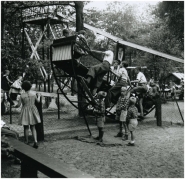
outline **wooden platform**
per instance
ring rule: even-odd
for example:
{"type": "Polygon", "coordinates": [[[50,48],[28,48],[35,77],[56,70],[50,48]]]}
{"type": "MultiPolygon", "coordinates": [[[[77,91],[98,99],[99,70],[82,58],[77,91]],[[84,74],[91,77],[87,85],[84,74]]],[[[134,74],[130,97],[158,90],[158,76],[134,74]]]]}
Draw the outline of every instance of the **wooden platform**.
{"type": "Polygon", "coordinates": [[[39,171],[48,176],[52,178],[95,178],[66,164],[59,160],[49,156],[45,154],[41,151],[38,150],[40,149],[34,149],[33,147],[29,146],[18,140],[13,138],[9,138],[10,144],[11,145],[13,146],[14,150],[14,155],[22,161],[21,164],[21,178],[37,178],[37,171],[39,171]]]}

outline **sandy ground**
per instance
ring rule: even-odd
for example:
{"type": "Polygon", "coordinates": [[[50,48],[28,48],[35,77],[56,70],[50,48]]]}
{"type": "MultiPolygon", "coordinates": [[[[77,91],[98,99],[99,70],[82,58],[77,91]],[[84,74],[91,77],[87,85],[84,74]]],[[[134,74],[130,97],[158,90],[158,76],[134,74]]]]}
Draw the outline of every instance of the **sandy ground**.
{"type": "MultiPolygon", "coordinates": [[[[129,142],[113,137],[118,132],[118,127],[106,128],[105,133],[104,142],[110,144],[121,144],[119,145],[102,147],[94,143],[83,142],[72,138],[67,138],[72,134],[66,134],[66,137],[59,135],[53,135],[47,136],[45,142],[40,143],[39,150],[70,165],[95,177],[102,178],[184,178],[184,126],[176,124],[170,125],[167,122],[167,127],[158,127],[155,125],[155,121],[149,120],[147,121],[140,122],[136,132],[135,131],[136,139],[136,144],[133,148],[125,145],[129,142]]],[[[6,165],[9,166],[9,173],[7,173],[7,168],[3,167],[3,160],[2,163],[2,177],[11,177],[12,178],[19,177],[20,167],[12,164],[9,160],[9,164],[5,161],[6,165]]],[[[74,134],[73,135],[87,136],[87,132],[74,134]]],[[[96,130],[92,132],[95,137],[97,132],[96,130]]],[[[38,177],[45,177],[41,173],[38,177]]]]}
{"type": "MultiPolygon", "coordinates": [[[[114,137],[118,131],[118,125],[110,123],[106,125],[104,139],[104,143],[108,145],[99,146],[94,140],[88,137],[88,131],[80,132],[68,132],[57,134],[50,134],[45,136],[45,141],[39,144],[39,150],[70,165],[95,177],[100,178],[184,178],[184,126],[179,114],[177,111],[177,106],[169,103],[163,106],[162,114],[163,118],[162,127],[156,126],[156,120],[154,117],[154,112],[147,116],[145,120],[139,123],[137,130],[135,132],[135,141],[136,145],[133,147],[125,146],[129,141],[123,141],[119,138],[114,137]],[[78,140],[73,137],[78,136],[88,140],[84,141],[78,140]]],[[[1,166],[1,178],[19,178],[20,174],[20,166],[13,164],[13,160],[2,159],[1,166]]],[[[97,136],[97,131],[96,128],[91,131],[93,136],[97,136]]],[[[43,174],[39,173],[39,178],[46,178],[43,174]]],[[[71,114],[69,113],[62,117],[67,117],[70,119],[71,114]]],[[[181,103],[181,110],[185,104],[181,103]]]]}

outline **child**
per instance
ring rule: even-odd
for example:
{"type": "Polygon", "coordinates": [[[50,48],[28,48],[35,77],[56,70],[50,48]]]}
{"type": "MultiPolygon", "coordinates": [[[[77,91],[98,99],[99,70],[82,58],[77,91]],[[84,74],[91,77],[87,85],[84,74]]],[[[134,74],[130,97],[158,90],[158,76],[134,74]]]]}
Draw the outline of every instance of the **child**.
{"type": "Polygon", "coordinates": [[[20,94],[21,94],[22,90],[21,86],[22,84],[22,76],[18,76],[18,78],[11,86],[9,92],[9,94],[12,100],[16,100],[17,99],[17,95],[20,94]]]}
{"type": "Polygon", "coordinates": [[[121,90],[121,95],[118,100],[116,108],[116,119],[119,120],[120,124],[120,130],[116,136],[114,137],[122,137],[123,135],[123,131],[122,133],[123,127],[124,125],[125,133],[123,140],[128,140],[128,132],[126,124],[127,109],[129,104],[129,98],[127,94],[127,89],[126,87],[122,87],[121,90]]]}
{"type": "Polygon", "coordinates": [[[19,100],[17,105],[13,106],[15,107],[19,107],[21,104],[21,102],[23,106],[22,107],[20,118],[20,119],[19,123],[24,126],[24,129],[25,143],[28,144],[29,129],[29,125],[30,126],[34,140],[34,144],[33,146],[34,148],[38,148],[37,137],[37,135],[35,127],[36,124],[41,122],[39,114],[37,109],[35,105],[35,101],[40,102],[40,94],[38,94],[38,99],[36,96],[32,91],[31,93],[31,88],[32,86],[30,82],[28,81],[26,81],[22,83],[22,89],[25,90],[25,93],[21,94],[21,96],[19,100]]]}
{"type": "Polygon", "coordinates": [[[9,70],[5,70],[5,74],[2,76],[1,81],[1,89],[3,90],[5,95],[6,95],[7,99],[10,103],[12,105],[14,105],[14,103],[10,97],[9,95],[10,85],[10,84],[14,83],[9,79],[10,71],[9,70]]]}
{"type": "Polygon", "coordinates": [[[126,145],[129,146],[134,146],[135,144],[135,138],[133,134],[133,132],[136,128],[138,124],[137,118],[138,116],[138,111],[135,105],[136,103],[136,98],[134,97],[130,97],[129,104],[129,106],[126,121],[127,119],[127,122],[128,128],[131,134],[131,141],[126,145]]]}
{"type": "Polygon", "coordinates": [[[77,35],[76,42],[74,48],[75,53],[74,54],[75,59],[78,59],[78,63],[79,62],[79,58],[84,55],[85,55],[89,54],[85,51],[89,50],[88,51],[91,49],[88,49],[88,45],[85,35],[86,35],[86,31],[84,30],[80,30],[77,35]]]}
{"type": "Polygon", "coordinates": [[[94,139],[99,140],[99,142],[103,142],[104,129],[105,115],[105,107],[104,98],[106,97],[107,93],[102,91],[100,91],[99,93],[98,91],[97,97],[97,101],[98,105],[99,106],[95,107],[94,113],[96,117],[97,125],[99,132],[99,136],[94,139]]]}

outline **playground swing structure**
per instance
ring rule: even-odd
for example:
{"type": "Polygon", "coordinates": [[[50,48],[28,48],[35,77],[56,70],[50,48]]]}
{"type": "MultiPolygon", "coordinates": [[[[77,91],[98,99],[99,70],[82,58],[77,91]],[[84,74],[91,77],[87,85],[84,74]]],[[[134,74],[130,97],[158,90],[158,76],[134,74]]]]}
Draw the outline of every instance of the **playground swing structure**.
{"type": "MultiPolygon", "coordinates": [[[[96,105],[96,102],[88,87],[84,81],[84,77],[85,78],[88,71],[88,68],[81,63],[79,59],[82,55],[75,51],[75,45],[79,45],[76,41],[76,39],[80,37],[76,36],[70,36],[70,37],[58,39],[53,41],[53,43],[50,47],[50,56],[52,69],[54,72],[54,76],[58,85],[62,92],[64,87],[62,89],[60,83],[60,79],[63,77],[71,77],[76,79],[82,92],[80,94],[78,93],[80,92],[76,91],[75,92],[80,95],[85,99],[86,99],[86,102],[82,102],[84,103],[84,110],[86,110],[88,105],[92,105],[92,106],[96,105]],[[64,76],[61,72],[60,74],[60,69],[66,72],[64,76]]],[[[85,49],[83,46],[80,46],[85,52],[94,56],[90,50],[90,49],[87,45],[85,49]]],[[[78,106],[73,103],[71,104],[75,107],[78,108],[78,106]]],[[[67,94],[63,93],[67,99],[68,99],[67,94]]],[[[64,84],[65,86],[68,82],[68,81],[64,84]]],[[[107,77],[107,82],[109,83],[107,77]]],[[[97,60],[101,61],[100,59],[97,60]]]]}
{"type": "MultiPolygon", "coordinates": [[[[24,13],[23,23],[37,24],[38,25],[42,24],[42,32],[35,46],[33,44],[26,30],[24,30],[27,38],[32,50],[31,58],[35,57],[39,63],[40,59],[37,52],[38,46],[44,36],[47,29],[50,29],[52,35],[54,40],[52,45],[50,47],[50,58],[51,66],[55,80],[57,84],[59,89],[58,89],[72,105],[78,109],[78,104],[83,103],[83,110],[82,110],[84,118],[90,134],[91,134],[85,115],[85,111],[89,105],[95,106],[96,102],[91,93],[89,89],[83,79],[85,77],[89,69],[77,60],[81,55],[77,54],[74,49],[75,47],[77,35],[72,36],[65,38],[61,38],[63,29],[68,27],[68,23],[70,22],[74,23],[74,19],[68,17],[61,12],[57,12],[58,7],[51,12],[51,7],[47,6],[43,12],[38,8],[34,9],[34,11],[30,10],[24,12],[30,12],[30,14],[28,15],[24,13]],[[79,90],[75,92],[83,97],[86,101],[71,101],[68,97],[64,91],[65,86],[71,89],[69,85],[72,78],[76,79],[79,85],[79,90]],[[66,77],[65,81],[61,80],[66,77]],[[63,86],[60,86],[62,82],[63,86]],[[78,91],[82,91],[79,93],[78,91]]],[[[159,56],[182,63],[184,63],[182,59],[147,48],[142,46],[125,41],[108,33],[84,23],[84,29],[88,29],[94,33],[102,35],[112,40],[117,44],[116,53],[116,60],[118,57],[118,51],[119,47],[123,47],[123,53],[120,58],[123,60],[125,59],[125,46],[127,46],[153,54],[155,56],[159,56]]],[[[111,78],[111,70],[107,75],[107,79],[103,81],[102,85],[99,90],[104,89],[102,90],[107,91],[111,88],[110,84],[111,78]]],[[[81,46],[82,49],[92,56],[98,60],[88,46],[85,47],[81,46]]],[[[39,68],[44,79],[46,79],[47,74],[43,66],[39,68]]],[[[110,112],[115,104],[108,109],[110,110],[106,110],[106,114],[111,114],[112,117],[115,117],[115,114],[110,112]]],[[[154,108],[149,111],[151,112],[154,108]]],[[[24,29],[24,24],[22,28],[24,29]]]]}

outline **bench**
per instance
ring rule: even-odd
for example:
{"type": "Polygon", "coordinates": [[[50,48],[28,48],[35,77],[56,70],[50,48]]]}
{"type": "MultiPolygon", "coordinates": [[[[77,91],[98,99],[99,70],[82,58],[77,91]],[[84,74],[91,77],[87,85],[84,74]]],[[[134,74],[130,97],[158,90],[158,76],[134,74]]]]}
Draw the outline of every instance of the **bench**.
{"type": "Polygon", "coordinates": [[[20,177],[23,178],[37,178],[37,171],[39,171],[51,178],[95,178],[91,176],[68,165],[64,163],[57,159],[53,158],[34,148],[28,145],[27,145],[20,141],[10,137],[9,140],[14,149],[14,155],[21,160],[21,173],[20,177]]]}

